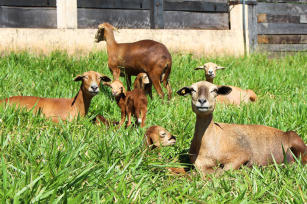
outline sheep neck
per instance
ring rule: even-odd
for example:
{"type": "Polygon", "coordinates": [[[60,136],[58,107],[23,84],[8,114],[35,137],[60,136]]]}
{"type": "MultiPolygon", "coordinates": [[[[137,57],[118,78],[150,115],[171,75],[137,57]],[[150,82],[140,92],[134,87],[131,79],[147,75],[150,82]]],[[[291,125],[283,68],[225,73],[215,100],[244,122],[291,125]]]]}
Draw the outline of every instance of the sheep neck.
{"type": "Polygon", "coordinates": [[[117,104],[120,105],[122,104],[120,103],[124,103],[126,96],[126,94],[124,93],[123,93],[119,94],[119,95],[115,97],[116,101],[117,104]]]}
{"type": "Polygon", "coordinates": [[[199,115],[197,115],[196,120],[194,136],[191,144],[189,153],[191,154],[192,160],[191,162],[194,162],[196,160],[197,154],[198,156],[202,145],[205,145],[206,141],[207,138],[215,134],[214,123],[213,119],[213,115],[211,112],[211,114],[203,116],[199,115]],[[194,158],[193,156],[194,154],[194,158]]]}
{"type": "Polygon", "coordinates": [[[206,76],[206,81],[211,82],[209,83],[213,83],[213,78],[209,77],[206,76]]]}
{"type": "Polygon", "coordinates": [[[87,94],[82,85],[81,86],[79,92],[78,92],[73,101],[72,106],[76,108],[81,116],[85,116],[88,112],[89,107],[91,102],[91,100],[93,96],[88,94],[87,94]]]}
{"type": "Polygon", "coordinates": [[[108,55],[110,55],[115,54],[116,48],[118,44],[115,39],[113,30],[106,30],[105,33],[106,42],[107,46],[107,51],[108,55]]]}

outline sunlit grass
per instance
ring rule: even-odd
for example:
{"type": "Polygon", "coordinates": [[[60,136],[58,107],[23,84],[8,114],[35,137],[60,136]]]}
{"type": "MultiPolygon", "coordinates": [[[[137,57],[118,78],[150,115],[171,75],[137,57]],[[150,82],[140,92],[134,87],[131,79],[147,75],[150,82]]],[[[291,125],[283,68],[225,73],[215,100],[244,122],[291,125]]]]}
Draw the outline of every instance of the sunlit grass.
{"type": "MultiPolygon", "coordinates": [[[[257,93],[259,100],[255,103],[239,107],[218,105],[215,111],[215,121],[229,123],[252,124],[261,124],[278,128],[284,131],[294,129],[307,143],[307,54],[302,54],[269,60],[266,55],[255,55],[245,58],[196,58],[190,55],[174,54],[172,71],[170,79],[174,95],[170,102],[162,102],[154,91],[154,99],[149,101],[147,120],[147,127],[154,125],[161,125],[177,136],[177,143],[174,147],[163,148],[148,152],[143,144],[144,128],[123,128],[96,126],[91,123],[91,119],[99,113],[113,120],[120,120],[120,111],[112,97],[108,88],[102,87],[100,94],[94,97],[88,116],[69,123],[63,122],[55,124],[45,118],[23,110],[15,110],[9,107],[0,106],[0,149],[1,153],[0,186],[0,199],[4,202],[67,202],[71,203],[88,202],[118,202],[122,203],[133,202],[149,203],[188,202],[205,202],[214,203],[231,202],[300,203],[307,203],[307,168],[299,164],[271,165],[267,167],[256,167],[227,172],[218,178],[211,174],[203,180],[194,168],[187,176],[173,176],[164,167],[180,165],[179,160],[186,155],[194,132],[195,116],[191,109],[190,98],[177,96],[174,92],[182,87],[204,79],[204,72],[192,70],[205,62],[212,61],[228,68],[219,72],[215,81],[216,84],[232,85],[252,89],[257,93]]],[[[47,97],[74,97],[81,83],[73,81],[73,77],[85,71],[92,70],[111,76],[107,63],[107,53],[94,53],[86,57],[70,57],[59,51],[47,56],[36,56],[25,53],[13,53],[0,57],[0,98],[16,95],[29,95],[47,97]]]]}

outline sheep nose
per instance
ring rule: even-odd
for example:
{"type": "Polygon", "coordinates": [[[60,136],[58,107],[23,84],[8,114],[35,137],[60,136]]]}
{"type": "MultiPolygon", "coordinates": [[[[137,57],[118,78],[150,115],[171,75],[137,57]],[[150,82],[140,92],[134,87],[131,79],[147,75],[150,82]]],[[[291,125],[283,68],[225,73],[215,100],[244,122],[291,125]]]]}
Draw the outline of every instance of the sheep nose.
{"type": "Polygon", "coordinates": [[[212,72],[210,69],[209,74],[213,74],[213,70],[212,72]]]}
{"type": "Polygon", "coordinates": [[[198,102],[201,104],[203,104],[208,100],[204,99],[198,99],[198,102]]]}
{"type": "Polygon", "coordinates": [[[98,89],[98,86],[94,85],[92,85],[91,88],[94,92],[95,91],[98,89]]]}

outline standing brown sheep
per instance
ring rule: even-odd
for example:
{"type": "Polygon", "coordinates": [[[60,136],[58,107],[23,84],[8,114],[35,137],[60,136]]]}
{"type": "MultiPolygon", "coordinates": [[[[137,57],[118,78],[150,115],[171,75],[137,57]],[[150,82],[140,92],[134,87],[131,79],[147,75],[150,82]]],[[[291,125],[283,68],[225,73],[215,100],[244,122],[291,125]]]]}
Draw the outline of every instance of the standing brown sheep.
{"type": "Polygon", "coordinates": [[[170,101],[172,92],[171,87],[169,81],[169,77],[171,70],[172,63],[172,59],[170,54],[166,47],[162,44],[158,42],[151,40],[143,40],[131,43],[117,43],[114,37],[113,31],[115,28],[111,25],[107,23],[103,23],[98,26],[98,30],[95,37],[97,43],[101,41],[106,41],[107,46],[108,60],[108,65],[113,75],[114,80],[119,80],[120,74],[120,68],[124,68],[124,72],[127,76],[127,80],[128,90],[130,90],[131,82],[131,76],[136,75],[142,72],[147,73],[151,81],[160,97],[164,99],[164,94],[161,87],[161,81],[168,92],[168,98],[170,101]]]}

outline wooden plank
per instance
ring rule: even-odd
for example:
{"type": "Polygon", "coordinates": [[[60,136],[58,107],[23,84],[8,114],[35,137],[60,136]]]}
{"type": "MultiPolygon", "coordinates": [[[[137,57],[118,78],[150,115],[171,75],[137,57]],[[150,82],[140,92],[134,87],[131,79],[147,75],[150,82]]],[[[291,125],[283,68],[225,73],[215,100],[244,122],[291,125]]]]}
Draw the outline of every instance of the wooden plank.
{"type": "Polygon", "coordinates": [[[295,23],[299,24],[300,22],[300,16],[296,16],[292,15],[293,16],[287,15],[280,15],[262,14],[258,14],[257,17],[257,22],[260,23],[295,23]]]}
{"type": "Polygon", "coordinates": [[[302,15],[306,15],[307,9],[307,4],[297,4],[281,3],[277,4],[267,3],[258,3],[256,9],[257,14],[262,14],[281,15],[288,15],[292,16],[293,15],[297,16],[302,15]]]}
{"type": "MultiPolygon", "coordinates": [[[[243,4],[243,0],[229,0],[229,4],[228,2],[229,5],[234,5],[243,4]]],[[[257,0],[245,0],[245,4],[248,5],[257,5],[257,0]]]]}
{"type": "Polygon", "coordinates": [[[229,28],[229,18],[228,13],[198,13],[194,12],[174,11],[165,11],[164,13],[165,25],[164,27],[170,29],[205,29],[224,30],[228,30],[229,28]]]}
{"type": "Polygon", "coordinates": [[[300,3],[307,3],[307,0],[258,0],[258,2],[271,3],[297,3],[295,4],[300,3]]]}
{"type": "Polygon", "coordinates": [[[222,3],[198,1],[175,1],[177,2],[171,1],[165,1],[164,4],[164,10],[167,11],[185,11],[204,12],[221,12],[226,13],[224,12],[229,12],[229,7],[227,3],[222,3]]]}
{"type": "Polygon", "coordinates": [[[258,44],[307,44],[307,35],[258,35],[258,44]]]}
{"type": "Polygon", "coordinates": [[[151,0],[78,0],[77,2],[78,8],[91,8],[114,9],[138,9],[136,10],[150,9],[151,7],[151,0]]]}
{"type": "Polygon", "coordinates": [[[14,7],[0,6],[0,27],[25,28],[56,28],[57,26],[57,22],[56,9],[54,8],[43,8],[43,7],[39,9],[35,8],[19,7],[14,7]]]}
{"type": "MultiPolygon", "coordinates": [[[[164,10],[171,11],[184,11],[207,12],[227,12],[229,11],[228,7],[227,0],[221,0],[217,2],[208,2],[208,0],[204,1],[198,0],[197,1],[193,0],[186,1],[178,0],[164,0],[163,2],[164,6],[164,10]]],[[[78,0],[78,8],[92,8],[115,9],[144,9],[148,10],[152,8],[151,6],[154,0],[97,0],[78,0]]]]}
{"type": "Polygon", "coordinates": [[[249,5],[248,8],[248,31],[249,49],[249,53],[251,53],[255,51],[257,46],[257,33],[258,35],[257,26],[257,22],[256,9],[256,5],[249,5]]]}
{"type": "Polygon", "coordinates": [[[307,34],[307,26],[304,24],[297,24],[279,23],[258,23],[257,27],[258,33],[259,34],[307,34]]]}
{"type": "Polygon", "coordinates": [[[303,51],[307,51],[307,44],[259,44],[258,46],[258,50],[262,51],[275,52],[294,52],[303,51]]]}
{"type": "Polygon", "coordinates": [[[10,6],[15,7],[13,6],[24,7],[56,7],[56,0],[1,0],[0,2],[0,6],[10,6]]]}
{"type": "Polygon", "coordinates": [[[303,23],[306,24],[307,22],[307,15],[300,15],[300,23],[303,24],[303,23]]]}
{"type": "Polygon", "coordinates": [[[150,28],[150,11],[146,10],[132,10],[110,9],[94,9],[78,8],[78,28],[97,28],[97,26],[101,23],[105,22],[109,22],[110,23],[116,27],[121,28],[150,28]]]}
{"type": "Polygon", "coordinates": [[[151,28],[155,28],[160,29],[164,28],[164,10],[163,12],[164,5],[164,1],[162,0],[152,0],[151,13],[151,21],[150,19],[151,24],[151,28]]]}

